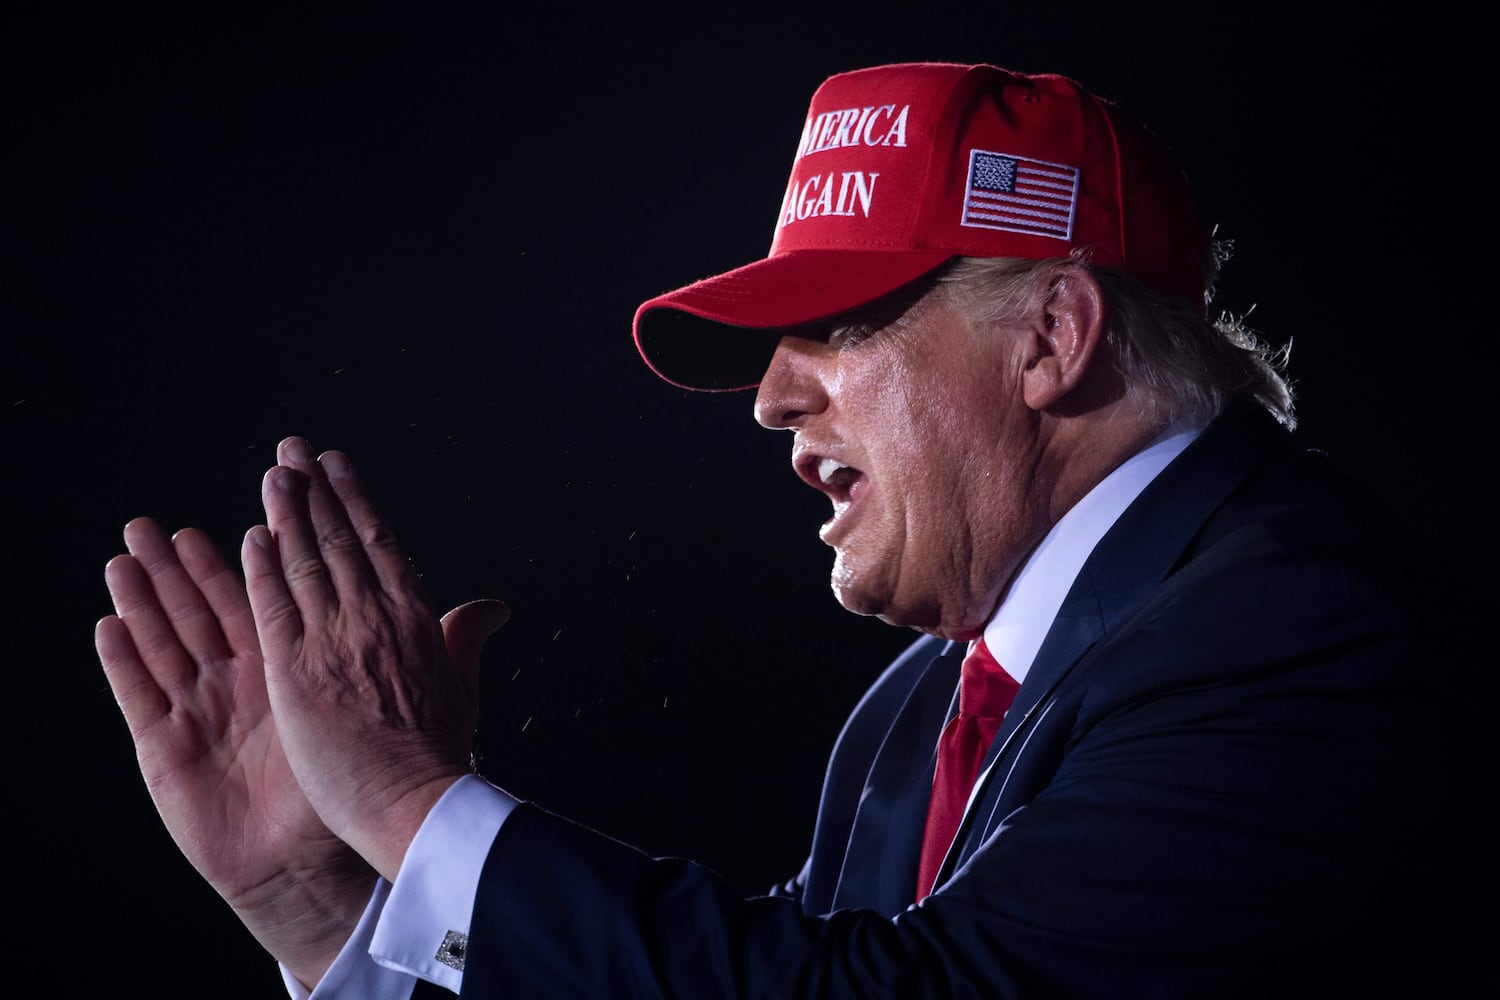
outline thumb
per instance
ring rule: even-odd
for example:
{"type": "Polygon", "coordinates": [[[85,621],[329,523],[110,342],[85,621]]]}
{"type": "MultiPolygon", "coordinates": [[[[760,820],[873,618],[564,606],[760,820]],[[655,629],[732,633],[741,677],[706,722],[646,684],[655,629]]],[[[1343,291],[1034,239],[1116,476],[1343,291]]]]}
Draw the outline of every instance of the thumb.
{"type": "Polygon", "coordinates": [[[472,699],[477,697],[480,654],[486,641],[508,621],[511,611],[503,601],[492,599],[480,599],[457,606],[441,617],[441,626],[445,645],[450,661],[456,669],[472,699]]]}

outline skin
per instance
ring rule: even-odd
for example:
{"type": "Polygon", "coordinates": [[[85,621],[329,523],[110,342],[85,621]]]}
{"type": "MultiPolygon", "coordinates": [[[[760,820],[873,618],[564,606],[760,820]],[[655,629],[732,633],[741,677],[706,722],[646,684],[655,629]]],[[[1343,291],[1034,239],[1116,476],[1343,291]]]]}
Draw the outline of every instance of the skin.
{"type": "Polygon", "coordinates": [[[330,451],[315,461],[309,443],[295,437],[282,445],[292,464],[275,467],[264,477],[263,498],[268,524],[250,529],[241,550],[247,590],[265,655],[268,693],[294,774],[323,821],[385,877],[394,879],[407,846],[429,809],[452,783],[468,772],[477,705],[476,661],[455,670],[437,616],[425,597],[416,572],[368,498],[345,455],[330,451]]]}
{"type": "Polygon", "coordinates": [[[505,622],[509,611],[499,601],[471,601],[437,619],[403,555],[344,457],[330,452],[317,461],[307,441],[290,437],[278,447],[279,464],[264,477],[268,525],[250,529],[244,547],[245,585],[201,533],[188,529],[169,539],[153,521],[138,518],[125,527],[127,553],[110,560],[105,577],[116,611],[96,624],[96,646],[108,680],[130,730],[143,776],[165,824],[185,856],[227,902],[265,949],[310,988],[320,980],[355,927],[378,873],[393,879],[421,818],[446,788],[469,770],[480,653],[485,639],[505,622]]]}
{"type": "Polygon", "coordinates": [[[153,520],[133,519],[123,530],[128,552],[109,561],[104,575],[117,612],[96,624],[96,645],[107,678],[133,738],[142,775],[165,824],[184,856],[230,905],[267,951],[281,959],[305,982],[316,982],[351,931],[373,886],[375,874],[361,858],[327,829],[295,781],[271,713],[251,610],[239,578],[201,533],[188,529],[170,538],[153,520]]]}
{"type": "Polygon", "coordinates": [[[836,554],[830,580],[838,600],[850,611],[948,638],[967,639],[979,635],[1020,564],[1061,515],[1117,465],[1156,433],[1104,365],[1093,363],[1105,330],[1103,291],[1084,270],[1061,265],[1048,297],[1006,325],[975,321],[942,286],[923,295],[897,319],[876,327],[836,328],[828,339],[782,336],[758,390],[754,413],[763,426],[794,431],[793,461],[802,477],[832,496],[836,514],[821,532],[836,554]],[[820,485],[814,472],[816,459],[826,456],[857,470],[849,484],[820,485]]]}
{"type": "MultiPolygon", "coordinates": [[[[413,569],[346,457],[294,437],[283,441],[261,488],[267,523],[247,531],[241,551],[244,584],[197,531],[168,536],[146,518],[125,527],[126,550],[105,569],[116,611],[96,626],[98,655],[129,727],[152,799],[178,846],[269,952],[309,987],[320,980],[357,923],[377,874],[394,880],[410,842],[437,799],[470,768],[482,643],[509,617],[501,602],[476,600],[438,618],[413,569]]],[[[1064,511],[1157,431],[1103,366],[1093,363],[1106,323],[1102,292],[1088,273],[1063,265],[1048,294],[1011,324],[976,323],[941,292],[931,292],[893,321],[822,340],[783,336],[756,395],[757,420],[795,433],[794,464],[814,484],[820,456],[857,470],[828,491],[843,510],[823,531],[836,554],[831,582],[848,609],[939,635],[963,639],[978,634],[1020,563],[1064,511]]]]}

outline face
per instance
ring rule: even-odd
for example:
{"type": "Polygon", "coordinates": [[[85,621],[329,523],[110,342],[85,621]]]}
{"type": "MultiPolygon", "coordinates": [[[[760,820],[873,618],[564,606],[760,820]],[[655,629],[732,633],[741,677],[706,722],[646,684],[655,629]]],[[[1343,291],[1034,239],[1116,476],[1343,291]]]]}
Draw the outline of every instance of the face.
{"type": "Polygon", "coordinates": [[[794,431],[793,465],[800,478],[829,496],[834,511],[819,533],[835,553],[831,586],[846,609],[955,639],[977,636],[1021,560],[1046,532],[1046,513],[1039,482],[1042,447],[1040,418],[1023,402],[1021,377],[1030,357],[1025,329],[974,322],[935,290],[896,315],[835,327],[826,340],[788,335],[781,339],[756,396],[756,418],[764,426],[794,431]]]}

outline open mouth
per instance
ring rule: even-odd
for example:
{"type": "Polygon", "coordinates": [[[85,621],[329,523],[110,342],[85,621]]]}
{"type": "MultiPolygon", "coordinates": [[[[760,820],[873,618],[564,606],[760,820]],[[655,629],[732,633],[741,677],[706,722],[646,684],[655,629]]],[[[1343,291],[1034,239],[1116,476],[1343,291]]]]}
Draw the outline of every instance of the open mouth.
{"type": "Polygon", "coordinates": [[[833,505],[832,515],[820,530],[820,538],[832,544],[828,534],[844,517],[867,486],[868,478],[862,470],[831,456],[815,453],[809,449],[794,457],[794,467],[800,478],[829,497],[833,505]]]}
{"type": "Polygon", "coordinates": [[[843,465],[833,458],[823,457],[818,460],[816,468],[816,476],[824,491],[829,494],[836,506],[848,502],[857,482],[864,477],[858,469],[843,465]]]}

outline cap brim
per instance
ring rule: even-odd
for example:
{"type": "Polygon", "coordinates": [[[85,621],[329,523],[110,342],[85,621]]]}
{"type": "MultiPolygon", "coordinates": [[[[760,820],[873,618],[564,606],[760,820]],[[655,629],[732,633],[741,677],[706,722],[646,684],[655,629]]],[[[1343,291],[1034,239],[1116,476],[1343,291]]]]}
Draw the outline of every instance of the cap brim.
{"type": "Polygon", "coordinates": [[[655,297],[640,305],[634,319],[634,339],[643,359],[654,372],[672,384],[688,389],[718,391],[752,388],[760,382],[781,331],[824,321],[868,304],[920,278],[952,258],[952,251],[877,251],[808,249],[787,251],[655,297]]]}

